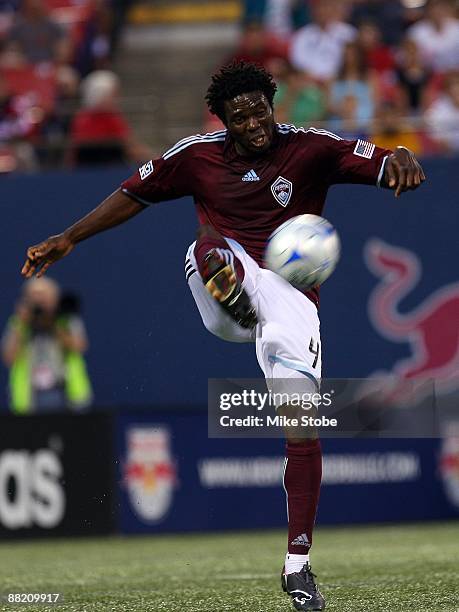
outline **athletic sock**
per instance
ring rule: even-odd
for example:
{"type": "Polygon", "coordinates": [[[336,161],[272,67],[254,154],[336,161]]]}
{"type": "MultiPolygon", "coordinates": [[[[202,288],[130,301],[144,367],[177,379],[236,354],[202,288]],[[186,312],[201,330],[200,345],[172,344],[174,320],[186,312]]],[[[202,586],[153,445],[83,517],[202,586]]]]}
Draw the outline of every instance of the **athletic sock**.
{"type": "Polygon", "coordinates": [[[233,266],[240,283],[244,278],[244,269],[240,260],[236,257],[226,241],[217,231],[209,227],[208,230],[201,228],[202,229],[196,242],[194,253],[199,272],[204,281],[209,280],[206,278],[207,270],[205,263],[206,256],[212,249],[216,249],[221,257],[233,266]]]}
{"type": "Polygon", "coordinates": [[[300,443],[293,443],[287,442],[287,452],[284,476],[284,486],[287,496],[288,520],[288,554],[302,557],[307,555],[312,544],[312,535],[317,511],[322,471],[322,458],[320,440],[305,440],[300,443]]]}
{"type": "Polygon", "coordinates": [[[297,555],[287,553],[285,559],[284,571],[286,575],[294,573],[300,572],[305,564],[309,561],[309,554],[297,555]]]}

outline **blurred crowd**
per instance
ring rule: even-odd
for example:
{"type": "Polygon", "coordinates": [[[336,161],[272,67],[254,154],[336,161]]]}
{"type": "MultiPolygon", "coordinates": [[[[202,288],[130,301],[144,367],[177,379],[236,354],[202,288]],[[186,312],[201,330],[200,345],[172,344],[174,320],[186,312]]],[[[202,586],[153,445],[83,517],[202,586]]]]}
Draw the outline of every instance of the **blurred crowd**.
{"type": "MultiPolygon", "coordinates": [[[[260,63],[273,73],[279,86],[275,102],[278,121],[327,128],[349,138],[368,138],[385,147],[403,144],[422,156],[459,151],[459,0],[246,0],[241,38],[238,47],[226,61],[236,58],[260,63]]],[[[141,161],[151,157],[151,149],[137,141],[119,105],[120,82],[112,67],[121,27],[131,0],[0,0],[0,174],[15,171],[141,161]]],[[[217,119],[208,115],[204,127],[207,132],[221,127],[217,119]]]]}
{"type": "Polygon", "coordinates": [[[0,0],[0,173],[49,167],[140,160],[148,156],[149,151],[135,141],[128,124],[119,107],[119,79],[111,69],[121,24],[130,0],[4,0],[0,0]]]}
{"type": "MultiPolygon", "coordinates": [[[[349,139],[360,138],[370,139],[381,146],[391,148],[398,144],[406,145],[420,155],[432,155],[449,152],[459,152],[459,2],[452,0],[252,0],[246,3],[245,27],[239,45],[232,57],[260,63],[273,73],[278,84],[275,103],[278,121],[300,125],[321,125],[349,139]]],[[[220,125],[208,115],[205,127],[210,130],[220,125]]]]}

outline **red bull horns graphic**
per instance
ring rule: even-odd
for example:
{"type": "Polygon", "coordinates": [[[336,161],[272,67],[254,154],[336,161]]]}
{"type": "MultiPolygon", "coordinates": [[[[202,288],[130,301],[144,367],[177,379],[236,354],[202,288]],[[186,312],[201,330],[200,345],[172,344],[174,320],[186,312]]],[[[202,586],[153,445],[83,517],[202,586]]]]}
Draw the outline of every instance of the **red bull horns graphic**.
{"type": "Polygon", "coordinates": [[[136,514],[146,523],[156,523],[165,518],[172,504],[174,491],[176,484],[176,467],[171,455],[169,431],[163,426],[130,426],[126,433],[127,456],[124,471],[124,484],[127,489],[131,505],[136,514]]]}
{"type": "Polygon", "coordinates": [[[452,283],[437,289],[414,309],[407,312],[401,312],[400,303],[417,285],[421,277],[421,264],[418,257],[411,251],[390,245],[374,237],[367,242],[364,253],[366,264],[369,269],[380,281],[370,295],[368,306],[369,317],[375,329],[384,337],[393,342],[408,344],[412,353],[409,357],[395,362],[387,372],[374,374],[380,378],[393,379],[397,392],[392,388],[398,398],[409,388],[411,393],[417,388],[416,399],[434,386],[436,394],[445,394],[459,389],[459,282],[452,283]],[[430,387],[425,382],[430,381],[430,387]]]}

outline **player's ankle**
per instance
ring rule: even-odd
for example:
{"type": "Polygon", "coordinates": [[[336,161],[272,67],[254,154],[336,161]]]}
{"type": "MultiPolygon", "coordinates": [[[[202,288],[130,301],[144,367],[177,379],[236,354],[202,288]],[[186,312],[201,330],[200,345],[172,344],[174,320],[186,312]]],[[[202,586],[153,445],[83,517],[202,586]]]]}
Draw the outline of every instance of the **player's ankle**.
{"type": "Polygon", "coordinates": [[[287,552],[285,559],[285,569],[284,573],[287,575],[294,573],[300,572],[304,565],[309,562],[309,554],[303,554],[305,555],[297,554],[292,554],[287,552]]]}

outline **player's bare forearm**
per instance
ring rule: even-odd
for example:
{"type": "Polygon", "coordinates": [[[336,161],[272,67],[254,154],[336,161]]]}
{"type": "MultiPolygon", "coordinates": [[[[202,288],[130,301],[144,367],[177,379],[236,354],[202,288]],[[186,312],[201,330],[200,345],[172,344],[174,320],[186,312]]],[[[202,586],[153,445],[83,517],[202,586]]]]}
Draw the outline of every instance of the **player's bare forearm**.
{"type": "Polygon", "coordinates": [[[121,224],[145,209],[146,207],[125,194],[121,190],[117,190],[109,196],[97,207],[80,220],[66,230],[64,234],[74,245],[96,234],[121,224]]]}
{"type": "Polygon", "coordinates": [[[97,207],[62,233],[51,237],[27,250],[27,258],[21,272],[25,277],[29,278],[35,275],[41,277],[51,265],[71,252],[76,244],[96,234],[121,224],[139,213],[146,207],[124,194],[121,190],[117,190],[108,197],[97,207]]]}
{"type": "Polygon", "coordinates": [[[389,156],[386,162],[382,186],[386,187],[395,191],[395,196],[398,197],[405,191],[417,189],[426,179],[423,169],[412,151],[401,146],[396,148],[393,154],[389,156]]]}

